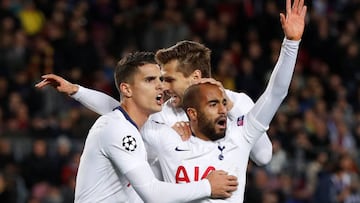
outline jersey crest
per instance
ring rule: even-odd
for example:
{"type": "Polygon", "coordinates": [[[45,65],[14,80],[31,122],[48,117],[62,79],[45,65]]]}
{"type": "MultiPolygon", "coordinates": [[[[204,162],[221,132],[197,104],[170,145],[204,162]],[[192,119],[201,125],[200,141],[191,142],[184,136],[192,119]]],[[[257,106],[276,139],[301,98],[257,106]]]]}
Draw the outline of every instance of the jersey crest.
{"type": "Polygon", "coordinates": [[[134,151],[136,148],[137,147],[136,140],[133,136],[129,135],[128,135],[124,137],[122,141],[123,141],[122,146],[128,151],[134,151]]]}

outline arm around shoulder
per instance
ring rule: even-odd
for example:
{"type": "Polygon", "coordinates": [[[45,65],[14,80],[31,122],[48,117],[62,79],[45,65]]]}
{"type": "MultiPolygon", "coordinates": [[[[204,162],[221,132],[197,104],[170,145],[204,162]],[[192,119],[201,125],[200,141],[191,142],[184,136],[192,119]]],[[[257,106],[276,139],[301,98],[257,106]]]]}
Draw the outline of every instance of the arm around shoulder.
{"type": "Polygon", "coordinates": [[[156,179],[152,173],[150,168],[148,164],[145,164],[133,169],[125,174],[128,179],[136,191],[141,197],[145,202],[154,203],[187,202],[198,199],[203,198],[210,197],[211,193],[211,187],[208,180],[204,179],[200,181],[187,184],[178,184],[162,182],[156,179]]]}

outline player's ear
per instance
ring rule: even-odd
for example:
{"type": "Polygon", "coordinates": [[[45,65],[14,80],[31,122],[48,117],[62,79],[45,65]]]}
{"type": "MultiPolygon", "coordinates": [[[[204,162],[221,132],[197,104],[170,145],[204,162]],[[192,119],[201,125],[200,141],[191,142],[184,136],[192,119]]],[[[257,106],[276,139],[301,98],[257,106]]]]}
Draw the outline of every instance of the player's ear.
{"type": "Polygon", "coordinates": [[[198,69],[197,69],[191,74],[191,78],[195,81],[199,81],[202,77],[201,71],[198,69]]]}
{"type": "Polygon", "coordinates": [[[186,111],[190,121],[192,120],[196,120],[197,118],[197,113],[196,109],[192,108],[187,108],[187,110],[186,111]]]}
{"type": "Polygon", "coordinates": [[[119,88],[121,92],[124,97],[129,98],[132,96],[132,92],[129,84],[127,83],[120,83],[119,88]]]}

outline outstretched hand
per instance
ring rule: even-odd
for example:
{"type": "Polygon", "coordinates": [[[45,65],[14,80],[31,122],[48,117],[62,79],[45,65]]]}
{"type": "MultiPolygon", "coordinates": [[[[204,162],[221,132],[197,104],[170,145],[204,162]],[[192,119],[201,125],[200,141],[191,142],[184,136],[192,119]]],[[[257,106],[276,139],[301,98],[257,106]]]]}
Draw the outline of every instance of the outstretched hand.
{"type": "Polygon", "coordinates": [[[304,0],[294,0],[294,2],[292,6],[291,5],[291,0],[286,0],[286,15],[282,13],[280,13],[280,21],[282,25],[282,28],[284,32],[287,39],[292,40],[300,40],[302,37],[304,31],[305,23],[305,19],[307,8],[306,4],[305,6],[304,4],[304,0]]]}
{"type": "Polygon", "coordinates": [[[43,80],[35,85],[35,87],[40,89],[48,85],[52,86],[53,87],[59,92],[71,95],[77,92],[79,88],[78,85],[74,84],[69,82],[63,78],[54,74],[47,74],[42,76],[43,80]]]}

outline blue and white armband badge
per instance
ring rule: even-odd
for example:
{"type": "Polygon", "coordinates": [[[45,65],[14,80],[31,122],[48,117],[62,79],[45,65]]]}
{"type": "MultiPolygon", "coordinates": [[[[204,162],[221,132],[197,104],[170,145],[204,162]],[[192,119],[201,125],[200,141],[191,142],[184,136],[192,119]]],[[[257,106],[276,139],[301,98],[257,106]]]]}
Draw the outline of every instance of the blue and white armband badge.
{"type": "Polygon", "coordinates": [[[237,126],[243,126],[244,124],[244,115],[243,115],[237,118],[237,126]]]}
{"type": "Polygon", "coordinates": [[[128,135],[124,137],[122,141],[123,141],[122,146],[128,151],[134,151],[136,148],[137,147],[136,140],[133,136],[129,135],[128,135]]]}

